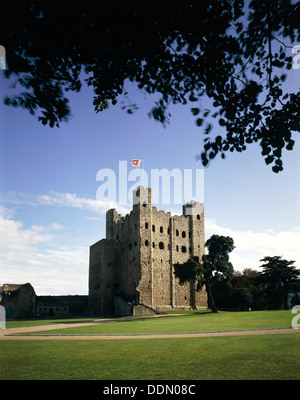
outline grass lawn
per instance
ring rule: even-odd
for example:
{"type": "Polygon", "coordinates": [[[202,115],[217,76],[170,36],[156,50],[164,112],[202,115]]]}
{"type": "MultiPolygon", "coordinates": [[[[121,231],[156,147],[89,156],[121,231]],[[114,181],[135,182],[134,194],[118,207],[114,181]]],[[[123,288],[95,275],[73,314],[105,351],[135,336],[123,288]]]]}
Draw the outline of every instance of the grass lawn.
{"type": "Polygon", "coordinates": [[[187,314],[183,316],[174,316],[155,318],[147,318],[127,320],[121,320],[118,322],[101,323],[89,326],[75,327],[55,330],[43,331],[42,333],[57,334],[105,334],[148,333],[174,333],[193,332],[220,331],[267,328],[290,327],[293,314],[288,310],[281,310],[279,311],[234,312],[221,312],[216,314],[204,312],[187,314]]]}
{"type": "MultiPolygon", "coordinates": [[[[42,341],[36,340],[24,341],[20,340],[0,341],[0,363],[1,367],[0,380],[75,380],[93,379],[102,380],[221,380],[244,380],[248,379],[267,380],[300,380],[300,340],[299,331],[285,334],[190,338],[152,339],[120,340],[56,340],[42,341]]],[[[148,333],[194,332],[234,330],[285,327],[291,326],[292,315],[290,311],[261,311],[257,312],[224,312],[216,314],[204,312],[190,313],[180,316],[123,320],[89,326],[46,331],[50,333],[68,334],[73,333],[81,334],[148,333]]],[[[17,321],[15,324],[31,326],[64,322],[76,322],[69,320],[17,321]]],[[[84,322],[81,318],[78,322],[84,322]]]]}
{"type": "Polygon", "coordinates": [[[60,341],[56,340],[42,341],[35,340],[25,341],[0,341],[0,361],[1,369],[0,380],[37,380],[41,379],[78,380],[88,379],[107,380],[185,380],[220,379],[229,380],[233,379],[242,380],[252,379],[263,380],[300,380],[300,346],[299,333],[227,337],[184,338],[180,339],[96,340],[68,340],[60,341]]]}

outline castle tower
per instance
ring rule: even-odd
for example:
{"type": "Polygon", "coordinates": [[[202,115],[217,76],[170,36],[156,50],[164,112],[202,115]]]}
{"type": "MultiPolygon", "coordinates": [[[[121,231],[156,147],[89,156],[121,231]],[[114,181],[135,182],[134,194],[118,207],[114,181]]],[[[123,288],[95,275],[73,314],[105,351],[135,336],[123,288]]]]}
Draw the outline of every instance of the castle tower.
{"type": "Polygon", "coordinates": [[[153,249],[152,245],[153,241],[152,218],[152,203],[151,188],[138,187],[133,193],[133,211],[136,211],[137,220],[139,232],[139,252],[138,256],[140,277],[136,291],[138,302],[153,307],[153,249]]]}
{"type": "Polygon", "coordinates": [[[90,309],[100,314],[106,314],[116,312],[122,300],[133,306],[137,304],[157,310],[163,310],[181,308],[207,308],[206,292],[195,292],[195,285],[190,283],[180,286],[177,278],[175,278],[173,265],[178,262],[182,263],[192,256],[198,256],[200,260],[204,252],[204,211],[203,204],[192,202],[183,206],[183,215],[172,216],[170,212],[164,212],[152,206],[151,188],[138,187],[133,193],[133,210],[124,217],[117,213],[115,209],[109,210],[106,215],[106,238],[90,247],[90,274],[89,281],[90,309]]]}
{"type": "Polygon", "coordinates": [[[191,243],[191,256],[198,256],[200,261],[205,253],[205,238],[204,215],[204,207],[203,203],[195,202],[193,201],[184,205],[183,206],[183,215],[189,219],[189,228],[191,243]]]}
{"type": "Polygon", "coordinates": [[[111,209],[107,211],[106,216],[106,238],[110,240],[119,240],[119,226],[118,222],[119,222],[121,218],[121,214],[120,216],[115,209],[111,209]]]}

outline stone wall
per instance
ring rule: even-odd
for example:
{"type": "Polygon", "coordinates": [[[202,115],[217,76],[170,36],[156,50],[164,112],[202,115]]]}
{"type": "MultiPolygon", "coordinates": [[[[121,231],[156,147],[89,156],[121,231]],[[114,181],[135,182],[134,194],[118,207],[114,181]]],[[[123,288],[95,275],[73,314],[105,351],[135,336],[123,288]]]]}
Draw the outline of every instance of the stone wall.
{"type": "Polygon", "coordinates": [[[133,313],[133,304],[125,300],[119,296],[114,296],[113,301],[114,299],[115,313],[119,316],[123,316],[132,315],[133,313]]]}
{"type": "Polygon", "coordinates": [[[157,313],[156,310],[153,309],[147,306],[141,304],[139,305],[134,305],[133,307],[133,311],[132,315],[136,316],[141,315],[153,315],[157,313]]]}
{"type": "Polygon", "coordinates": [[[40,317],[56,317],[79,316],[84,316],[88,315],[88,296],[80,295],[67,295],[57,296],[36,296],[36,315],[40,317]]]}
{"type": "Polygon", "coordinates": [[[20,318],[35,317],[36,295],[34,290],[30,283],[25,284],[4,284],[1,291],[1,305],[5,307],[8,315],[13,318],[20,318]]]}
{"type": "Polygon", "coordinates": [[[91,246],[90,251],[89,283],[89,311],[91,315],[114,314],[115,311],[113,295],[118,291],[119,256],[120,258],[120,245],[119,241],[104,239],[91,246]]]}

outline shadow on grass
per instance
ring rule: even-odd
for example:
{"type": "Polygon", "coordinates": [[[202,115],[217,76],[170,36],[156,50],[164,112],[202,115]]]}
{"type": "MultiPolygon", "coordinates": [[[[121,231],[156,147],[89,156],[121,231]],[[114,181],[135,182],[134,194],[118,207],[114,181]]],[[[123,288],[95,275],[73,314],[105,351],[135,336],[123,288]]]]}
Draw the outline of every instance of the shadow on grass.
{"type": "Polygon", "coordinates": [[[55,321],[53,321],[52,319],[51,324],[61,324],[59,323],[68,324],[78,324],[87,323],[91,323],[96,322],[92,319],[88,320],[84,320],[70,321],[61,320],[55,321]]]}
{"type": "Polygon", "coordinates": [[[93,321],[95,323],[104,324],[102,323],[123,322],[133,322],[138,320],[143,322],[149,320],[155,319],[157,318],[162,319],[160,318],[181,317],[189,317],[197,315],[200,316],[209,315],[212,313],[211,310],[189,310],[188,312],[183,310],[179,310],[175,312],[168,312],[164,314],[149,315],[133,316],[117,316],[105,317],[105,318],[93,321]]]}

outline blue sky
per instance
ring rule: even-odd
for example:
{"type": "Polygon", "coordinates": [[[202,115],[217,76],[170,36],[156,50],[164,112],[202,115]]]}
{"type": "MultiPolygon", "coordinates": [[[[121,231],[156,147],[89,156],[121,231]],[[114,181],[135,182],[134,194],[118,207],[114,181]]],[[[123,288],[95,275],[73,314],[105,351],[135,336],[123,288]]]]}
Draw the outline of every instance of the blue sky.
{"type": "MultiPolygon", "coordinates": [[[[190,106],[173,106],[171,122],[165,128],[147,116],[154,102],[129,86],[129,95],[141,108],[129,116],[118,104],[98,114],[93,111],[91,90],[85,86],[79,94],[71,94],[70,98],[73,117],[59,128],[45,127],[26,111],[6,106],[1,102],[5,94],[9,94],[12,81],[6,81],[1,74],[0,131],[0,192],[1,242],[0,283],[31,283],[38,294],[88,294],[88,282],[89,246],[105,236],[105,212],[110,205],[97,202],[96,193],[100,183],[96,181],[97,172],[104,168],[113,169],[118,174],[119,161],[128,161],[128,172],[132,169],[129,162],[133,158],[143,157],[145,170],[150,175],[151,169],[204,169],[194,157],[201,152],[203,135],[190,111],[190,106]]],[[[265,163],[258,144],[249,145],[245,153],[229,153],[224,161],[218,156],[204,171],[204,195],[207,239],[213,234],[230,235],[234,240],[236,247],[230,257],[235,269],[252,268],[258,270],[261,257],[278,255],[290,260],[296,260],[296,265],[300,267],[300,192],[299,185],[300,143],[296,141],[294,150],[283,152],[284,171],[276,175],[265,163]]],[[[292,90],[299,81],[300,70],[290,69],[287,83],[292,90]]],[[[180,213],[181,206],[157,204],[158,208],[180,213]]],[[[118,210],[124,212],[124,207],[116,204],[118,210]]]]}

